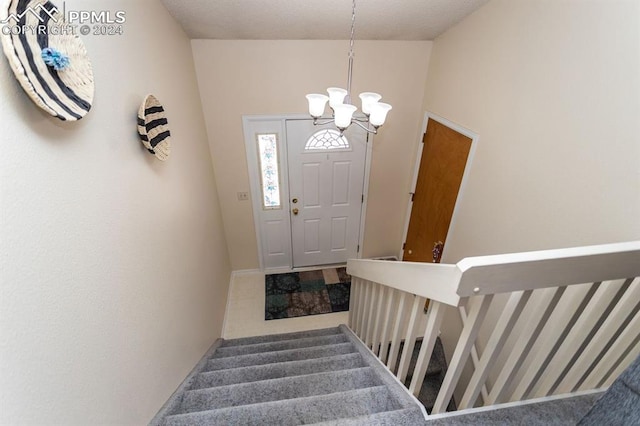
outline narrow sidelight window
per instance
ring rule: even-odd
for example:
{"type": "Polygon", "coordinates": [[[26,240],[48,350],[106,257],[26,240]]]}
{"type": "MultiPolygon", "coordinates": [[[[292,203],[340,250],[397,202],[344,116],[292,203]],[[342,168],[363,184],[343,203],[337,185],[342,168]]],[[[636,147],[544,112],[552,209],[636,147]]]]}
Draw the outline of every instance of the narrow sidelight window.
{"type": "Polygon", "coordinates": [[[258,151],[259,155],[262,196],[263,209],[276,209],[281,208],[281,204],[279,166],[279,160],[277,138],[277,134],[257,134],[258,151]]]}

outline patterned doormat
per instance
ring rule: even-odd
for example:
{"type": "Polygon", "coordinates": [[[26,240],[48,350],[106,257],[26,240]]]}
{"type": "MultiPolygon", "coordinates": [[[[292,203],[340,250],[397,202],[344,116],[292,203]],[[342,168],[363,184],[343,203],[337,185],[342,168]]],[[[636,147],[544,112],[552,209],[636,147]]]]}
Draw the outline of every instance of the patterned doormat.
{"type": "Polygon", "coordinates": [[[281,319],[345,311],[349,310],[349,302],[351,278],[346,272],[346,267],[299,272],[266,275],[265,280],[266,291],[265,312],[265,320],[281,319]]]}

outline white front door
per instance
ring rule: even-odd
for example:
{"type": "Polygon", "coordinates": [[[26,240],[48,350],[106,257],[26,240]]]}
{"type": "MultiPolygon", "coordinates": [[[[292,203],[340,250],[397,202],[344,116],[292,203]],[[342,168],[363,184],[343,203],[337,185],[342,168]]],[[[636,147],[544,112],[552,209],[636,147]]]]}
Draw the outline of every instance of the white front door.
{"type": "Polygon", "coordinates": [[[289,187],[289,198],[293,263],[294,267],[329,264],[344,263],[347,259],[356,257],[359,249],[359,238],[362,207],[367,138],[366,132],[356,126],[351,126],[341,138],[334,126],[314,126],[311,119],[286,120],[289,187]]]}

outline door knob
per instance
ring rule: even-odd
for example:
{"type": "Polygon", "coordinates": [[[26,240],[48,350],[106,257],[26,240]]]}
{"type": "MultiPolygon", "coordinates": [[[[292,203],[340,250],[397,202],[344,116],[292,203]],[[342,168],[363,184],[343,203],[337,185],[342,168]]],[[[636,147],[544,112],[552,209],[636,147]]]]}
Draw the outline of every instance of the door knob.
{"type": "Polygon", "coordinates": [[[434,245],[432,251],[433,256],[432,257],[433,263],[439,263],[441,258],[444,244],[442,241],[436,241],[438,242],[434,242],[434,245]]]}
{"type": "Polygon", "coordinates": [[[298,208],[294,208],[292,211],[294,215],[298,215],[299,211],[298,208]]]}

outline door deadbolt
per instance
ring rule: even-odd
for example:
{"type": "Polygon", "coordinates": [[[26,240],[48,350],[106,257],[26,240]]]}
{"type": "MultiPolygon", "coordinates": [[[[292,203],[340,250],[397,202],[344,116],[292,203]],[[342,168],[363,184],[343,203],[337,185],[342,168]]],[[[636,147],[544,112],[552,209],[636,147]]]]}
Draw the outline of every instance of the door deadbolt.
{"type": "Polygon", "coordinates": [[[297,202],[298,204],[298,199],[297,198],[293,198],[292,201],[292,203],[296,204],[297,202]]]}

